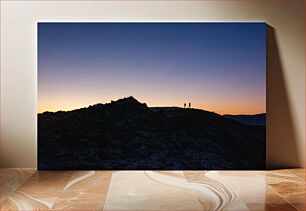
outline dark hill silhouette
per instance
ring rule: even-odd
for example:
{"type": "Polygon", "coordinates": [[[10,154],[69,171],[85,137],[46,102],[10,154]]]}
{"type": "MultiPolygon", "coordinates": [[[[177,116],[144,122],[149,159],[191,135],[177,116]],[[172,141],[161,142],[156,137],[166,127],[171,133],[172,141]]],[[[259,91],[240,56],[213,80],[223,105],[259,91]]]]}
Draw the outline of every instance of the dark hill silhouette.
{"type": "Polygon", "coordinates": [[[265,126],[266,124],[266,114],[264,113],[260,114],[250,115],[224,115],[224,117],[228,118],[233,119],[243,124],[248,125],[258,125],[265,126]]]}
{"type": "Polygon", "coordinates": [[[98,104],[85,108],[64,112],[46,112],[38,115],[38,169],[110,169],[114,170],[133,169],[224,169],[265,169],[265,126],[259,126],[245,125],[212,112],[195,109],[185,109],[176,107],[164,108],[149,108],[146,104],[140,103],[132,97],[128,97],[106,104],[98,104]]]}

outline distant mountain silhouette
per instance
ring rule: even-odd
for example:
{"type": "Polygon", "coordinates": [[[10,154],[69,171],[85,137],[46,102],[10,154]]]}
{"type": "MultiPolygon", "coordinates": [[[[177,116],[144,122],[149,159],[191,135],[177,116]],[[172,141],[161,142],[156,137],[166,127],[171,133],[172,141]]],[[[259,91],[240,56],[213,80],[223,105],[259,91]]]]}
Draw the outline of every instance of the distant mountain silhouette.
{"type": "Polygon", "coordinates": [[[64,112],[46,112],[38,115],[38,169],[109,169],[113,170],[136,169],[162,169],[166,170],[193,169],[265,169],[265,126],[246,125],[232,119],[227,118],[215,113],[196,109],[185,109],[177,107],[165,108],[161,107],[149,108],[145,103],[140,103],[132,97],[128,97],[106,104],[98,104],[85,108],[64,112]]]}
{"type": "Polygon", "coordinates": [[[252,115],[224,115],[224,117],[228,118],[233,119],[243,124],[248,125],[258,125],[265,126],[266,124],[266,114],[264,113],[260,114],[252,115]]]}

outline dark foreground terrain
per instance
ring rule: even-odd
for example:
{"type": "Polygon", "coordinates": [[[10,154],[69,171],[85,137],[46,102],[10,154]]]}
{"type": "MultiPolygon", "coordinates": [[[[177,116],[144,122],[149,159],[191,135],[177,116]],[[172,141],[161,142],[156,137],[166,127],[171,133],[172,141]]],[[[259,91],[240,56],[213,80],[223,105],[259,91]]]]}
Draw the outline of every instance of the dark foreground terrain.
{"type": "Polygon", "coordinates": [[[131,97],[106,104],[99,104],[89,107],[66,112],[46,112],[38,115],[38,169],[106,169],[113,170],[136,169],[162,169],[166,170],[197,169],[265,169],[265,126],[244,124],[238,121],[207,111],[195,109],[185,109],[173,107],[169,108],[150,108],[131,97]]]}

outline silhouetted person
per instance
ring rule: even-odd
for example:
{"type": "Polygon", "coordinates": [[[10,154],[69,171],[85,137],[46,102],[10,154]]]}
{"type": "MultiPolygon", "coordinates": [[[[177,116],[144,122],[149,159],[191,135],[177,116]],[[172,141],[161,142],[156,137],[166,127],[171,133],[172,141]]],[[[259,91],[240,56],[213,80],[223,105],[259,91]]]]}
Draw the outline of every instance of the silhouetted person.
{"type": "Polygon", "coordinates": [[[184,103],[184,108],[186,108],[186,103],[184,103]]]}
{"type": "Polygon", "coordinates": [[[191,103],[189,101],[189,108],[191,108],[191,103]]]}

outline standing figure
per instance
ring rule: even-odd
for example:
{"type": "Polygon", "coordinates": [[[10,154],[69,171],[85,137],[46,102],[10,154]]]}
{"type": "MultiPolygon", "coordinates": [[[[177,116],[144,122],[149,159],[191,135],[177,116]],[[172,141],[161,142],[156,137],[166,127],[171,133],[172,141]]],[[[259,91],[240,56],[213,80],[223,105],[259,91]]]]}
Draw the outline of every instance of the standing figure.
{"type": "Polygon", "coordinates": [[[186,103],[184,103],[184,108],[186,108],[186,103]]]}
{"type": "Polygon", "coordinates": [[[191,103],[189,101],[189,108],[191,108],[191,103]]]}

